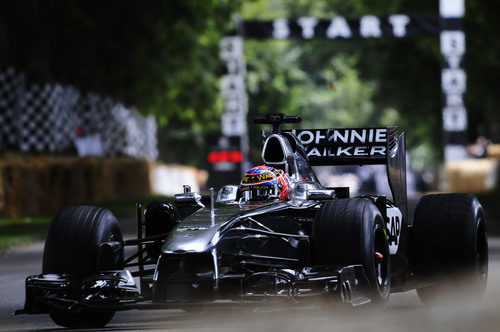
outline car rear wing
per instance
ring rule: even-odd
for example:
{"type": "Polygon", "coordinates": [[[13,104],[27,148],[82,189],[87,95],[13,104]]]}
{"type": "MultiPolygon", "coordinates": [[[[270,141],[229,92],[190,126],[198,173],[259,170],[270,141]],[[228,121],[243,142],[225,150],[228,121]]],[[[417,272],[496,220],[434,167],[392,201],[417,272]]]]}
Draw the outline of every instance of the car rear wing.
{"type": "Polygon", "coordinates": [[[288,131],[295,135],[304,148],[308,157],[311,166],[340,165],[367,165],[386,164],[387,160],[387,151],[391,151],[397,143],[397,127],[378,127],[376,128],[360,128],[318,129],[295,129],[288,131]]]}
{"type": "MultiPolygon", "coordinates": [[[[405,142],[405,132],[398,136],[398,127],[355,128],[306,129],[281,130],[282,134],[292,133],[304,148],[311,166],[352,165],[386,165],[388,181],[395,205],[399,207],[404,216],[407,217],[406,159],[405,142]]],[[[269,136],[269,131],[263,131],[263,137],[269,136]]]]}

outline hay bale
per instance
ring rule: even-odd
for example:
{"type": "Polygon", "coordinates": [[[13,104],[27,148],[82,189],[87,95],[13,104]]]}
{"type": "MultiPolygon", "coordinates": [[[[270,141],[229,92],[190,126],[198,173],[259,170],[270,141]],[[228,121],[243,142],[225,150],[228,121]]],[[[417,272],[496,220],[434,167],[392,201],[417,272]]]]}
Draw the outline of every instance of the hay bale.
{"type": "Polygon", "coordinates": [[[492,159],[472,159],[470,160],[465,160],[450,162],[446,164],[445,168],[447,183],[447,190],[450,192],[468,192],[477,193],[491,191],[496,188],[498,180],[499,161],[492,159]]]}
{"type": "Polygon", "coordinates": [[[172,192],[178,192],[182,190],[182,184],[190,183],[195,191],[201,189],[207,179],[207,172],[199,170],[195,168],[175,165],[166,165],[133,158],[69,157],[14,155],[10,154],[0,158],[0,215],[13,217],[28,216],[53,213],[64,206],[79,204],[97,204],[108,201],[127,199],[140,199],[152,194],[152,183],[155,171],[159,167],[166,170],[167,178],[165,182],[172,192]]]}
{"type": "Polygon", "coordinates": [[[108,180],[110,180],[111,195],[113,195],[113,199],[120,198],[132,198],[143,197],[151,194],[150,178],[149,171],[149,163],[145,160],[141,160],[128,158],[118,160],[114,159],[108,160],[106,166],[108,169],[108,180]]]}
{"type": "Polygon", "coordinates": [[[65,206],[77,204],[98,204],[106,201],[147,197],[151,194],[150,177],[149,173],[150,167],[148,161],[129,158],[115,158],[111,159],[94,157],[82,158],[72,157],[33,156],[5,155],[0,160],[0,215],[13,217],[28,216],[51,213],[65,206]]]}
{"type": "Polygon", "coordinates": [[[4,184],[6,200],[5,198],[5,207],[4,209],[5,213],[11,217],[15,218],[20,216],[22,207],[21,204],[21,197],[19,185],[20,174],[18,169],[9,163],[5,168],[5,172],[3,181],[5,182],[5,186],[4,184]]]}
{"type": "Polygon", "coordinates": [[[500,159],[500,144],[490,144],[487,148],[487,155],[489,158],[493,158],[500,159]]]}

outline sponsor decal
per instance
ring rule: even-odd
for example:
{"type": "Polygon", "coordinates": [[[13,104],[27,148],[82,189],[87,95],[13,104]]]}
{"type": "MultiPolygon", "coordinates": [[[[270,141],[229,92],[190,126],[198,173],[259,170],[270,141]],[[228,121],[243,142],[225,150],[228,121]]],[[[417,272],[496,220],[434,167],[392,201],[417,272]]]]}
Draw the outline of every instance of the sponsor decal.
{"type": "Polygon", "coordinates": [[[322,148],[318,148],[314,147],[310,149],[306,149],[308,157],[314,156],[319,157],[331,157],[354,156],[377,156],[375,155],[386,156],[386,146],[355,146],[357,147],[350,146],[347,147],[342,147],[330,148],[326,147],[322,148]]]}
{"type": "Polygon", "coordinates": [[[329,129],[307,130],[292,130],[306,150],[307,156],[310,158],[320,157],[318,158],[345,157],[384,157],[387,153],[387,128],[363,128],[361,129],[329,129]]]}
{"type": "Polygon", "coordinates": [[[398,208],[394,207],[388,207],[387,212],[386,227],[389,233],[389,238],[388,236],[390,255],[396,254],[398,248],[401,231],[402,223],[402,214],[398,208]]]}

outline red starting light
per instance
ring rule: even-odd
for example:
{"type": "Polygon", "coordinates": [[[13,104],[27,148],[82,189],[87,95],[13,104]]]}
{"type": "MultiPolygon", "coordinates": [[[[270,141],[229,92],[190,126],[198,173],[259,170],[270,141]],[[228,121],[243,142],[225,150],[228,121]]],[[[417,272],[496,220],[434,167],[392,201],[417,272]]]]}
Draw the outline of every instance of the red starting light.
{"type": "Polygon", "coordinates": [[[225,162],[236,163],[240,163],[242,160],[242,154],[240,151],[236,150],[234,151],[213,151],[208,153],[207,159],[210,164],[225,163],[225,162]]]}

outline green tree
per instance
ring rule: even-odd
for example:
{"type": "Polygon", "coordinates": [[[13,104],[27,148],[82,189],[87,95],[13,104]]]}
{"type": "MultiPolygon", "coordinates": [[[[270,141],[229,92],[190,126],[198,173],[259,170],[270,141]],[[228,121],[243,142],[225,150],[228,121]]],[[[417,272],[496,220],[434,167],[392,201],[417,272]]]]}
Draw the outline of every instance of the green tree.
{"type": "Polygon", "coordinates": [[[141,112],[156,115],[160,125],[180,137],[188,130],[192,135],[199,135],[203,131],[218,130],[221,106],[218,94],[218,82],[221,66],[218,57],[218,42],[234,25],[230,16],[239,9],[240,1],[227,0],[111,1],[76,1],[54,0],[45,1],[23,0],[19,1],[4,1],[0,3],[0,46],[0,63],[15,66],[27,73],[30,81],[69,83],[84,91],[92,91],[111,96],[128,105],[136,106],[141,112]]]}

